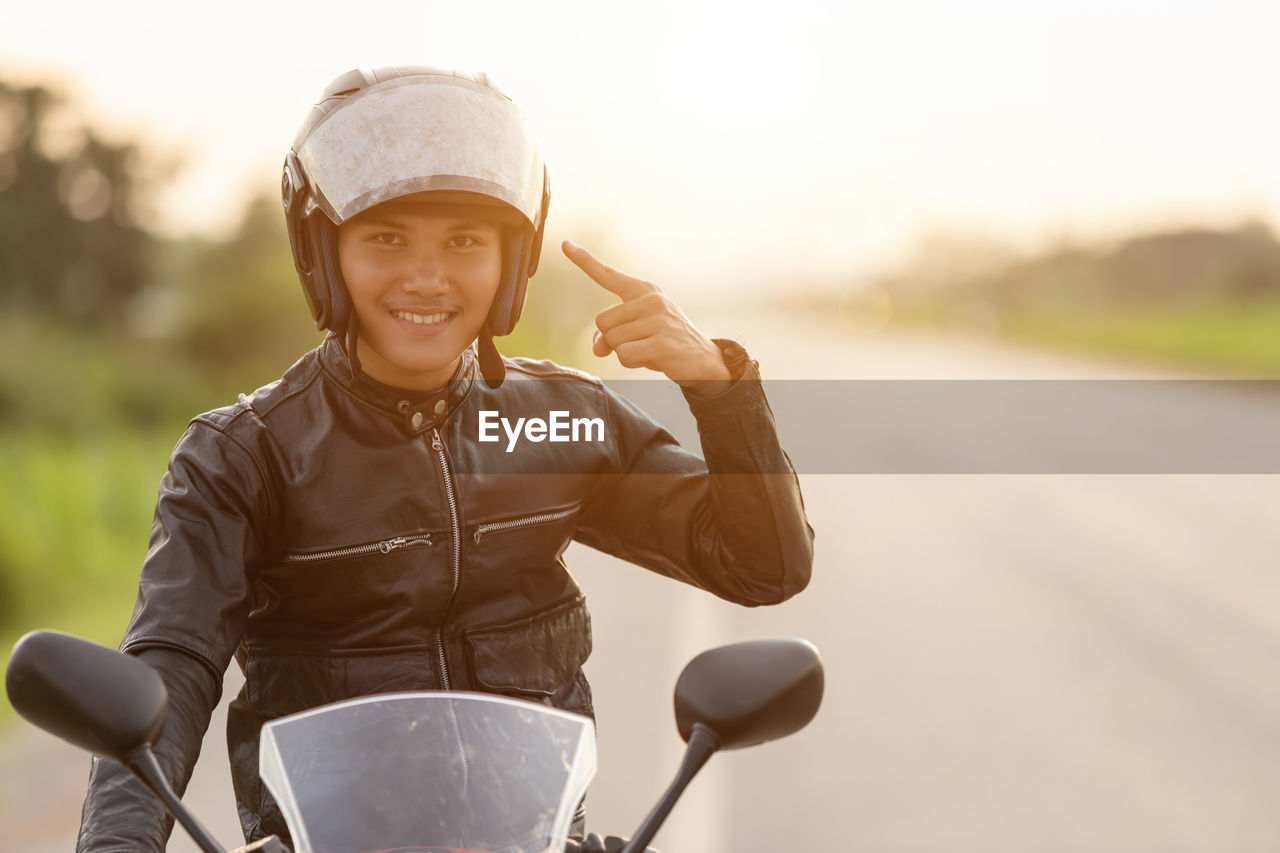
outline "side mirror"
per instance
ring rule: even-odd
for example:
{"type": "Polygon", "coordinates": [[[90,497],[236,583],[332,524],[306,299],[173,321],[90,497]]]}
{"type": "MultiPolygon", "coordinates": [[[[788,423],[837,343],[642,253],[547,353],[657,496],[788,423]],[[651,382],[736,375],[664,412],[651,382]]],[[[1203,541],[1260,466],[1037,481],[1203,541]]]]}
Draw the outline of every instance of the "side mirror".
{"type": "Polygon", "coordinates": [[[712,733],[722,749],[736,749],[782,738],[799,730],[809,723],[817,713],[824,692],[824,673],[818,651],[812,643],[798,639],[770,639],[723,646],[700,654],[685,667],[675,687],[675,711],[678,730],[684,740],[689,741],[696,726],[701,725],[712,733]]]}
{"type": "Polygon", "coordinates": [[[721,646],[698,655],[684,669],[675,688],[675,712],[679,733],[688,745],[675,780],[633,836],[623,853],[643,852],[693,777],[718,749],[736,749],[777,739],[798,731],[814,718],[820,705],[824,687],[824,671],[815,645],[801,639],[771,639],[721,646]]]}
{"type": "Polygon", "coordinates": [[[15,646],[4,676],[7,696],[18,713],[33,724],[85,750],[126,763],[128,756],[140,747],[154,742],[162,730],[167,712],[167,694],[159,675],[140,660],[72,636],[50,631],[27,633],[15,646]]]}
{"type": "Polygon", "coordinates": [[[36,631],[23,636],[15,646],[5,673],[5,688],[12,706],[29,722],[77,746],[123,764],[149,788],[184,827],[204,853],[221,853],[225,851],[175,795],[150,748],[163,729],[168,707],[168,695],[160,676],[143,661],[76,637],[52,631],[36,631]]]}

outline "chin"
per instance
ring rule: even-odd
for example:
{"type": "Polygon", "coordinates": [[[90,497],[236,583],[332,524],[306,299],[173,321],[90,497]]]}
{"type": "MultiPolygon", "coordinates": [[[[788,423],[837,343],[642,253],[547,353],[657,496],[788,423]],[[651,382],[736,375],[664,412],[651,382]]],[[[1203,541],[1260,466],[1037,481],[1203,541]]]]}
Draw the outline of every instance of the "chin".
{"type": "Polygon", "coordinates": [[[394,362],[395,366],[402,371],[411,374],[427,374],[453,368],[461,354],[460,351],[452,355],[427,358],[408,358],[394,362]]]}
{"type": "Polygon", "coordinates": [[[416,388],[415,379],[445,372],[451,372],[459,357],[466,347],[451,346],[447,347],[433,347],[431,352],[424,352],[418,347],[386,347],[370,346],[368,342],[361,341],[361,365],[363,372],[372,378],[390,386],[408,389],[416,388]]]}

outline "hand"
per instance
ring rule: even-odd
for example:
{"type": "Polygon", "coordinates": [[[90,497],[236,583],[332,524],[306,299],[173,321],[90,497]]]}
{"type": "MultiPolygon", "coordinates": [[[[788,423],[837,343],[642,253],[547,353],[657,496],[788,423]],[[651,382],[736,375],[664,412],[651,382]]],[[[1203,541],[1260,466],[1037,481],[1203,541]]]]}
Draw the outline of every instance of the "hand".
{"type": "Polygon", "coordinates": [[[732,379],[718,346],[697,329],[674,302],[654,284],[627,275],[601,262],[586,250],[566,240],[561,247],[568,258],[597,283],[620,298],[621,302],[602,311],[596,317],[597,332],[593,344],[593,353],[602,358],[613,352],[624,367],[645,367],[663,373],[670,379],[702,396],[714,396],[731,387],[732,379]]]}
{"type": "MultiPolygon", "coordinates": [[[[614,836],[607,836],[602,839],[594,833],[590,833],[581,843],[570,840],[566,842],[565,853],[620,853],[628,842],[628,839],[614,836]]],[[[653,848],[646,847],[646,853],[659,853],[653,848]]]]}

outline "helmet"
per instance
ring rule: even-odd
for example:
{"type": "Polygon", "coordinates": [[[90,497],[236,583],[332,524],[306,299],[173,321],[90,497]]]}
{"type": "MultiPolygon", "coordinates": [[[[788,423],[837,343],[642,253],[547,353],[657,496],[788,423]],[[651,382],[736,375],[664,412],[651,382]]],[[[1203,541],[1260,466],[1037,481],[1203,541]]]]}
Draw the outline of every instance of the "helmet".
{"type": "Polygon", "coordinates": [[[491,336],[510,334],[520,316],[529,278],[537,269],[549,200],[546,169],[520,109],[487,76],[423,66],[402,66],[352,70],[332,80],[301,126],[286,157],[282,177],[282,198],[294,263],[317,328],[347,334],[349,344],[355,343],[350,304],[337,259],[337,227],[352,217],[384,201],[413,193],[432,192],[443,203],[479,206],[502,225],[502,278],[481,335],[492,350],[491,336]]]}

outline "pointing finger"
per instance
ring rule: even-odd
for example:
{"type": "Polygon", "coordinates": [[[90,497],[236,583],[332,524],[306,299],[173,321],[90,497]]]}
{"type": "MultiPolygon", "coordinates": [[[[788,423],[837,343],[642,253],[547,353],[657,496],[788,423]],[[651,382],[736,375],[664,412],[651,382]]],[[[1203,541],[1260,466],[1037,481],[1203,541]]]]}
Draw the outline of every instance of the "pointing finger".
{"type": "Polygon", "coordinates": [[[596,282],[625,301],[657,290],[656,286],[650,283],[625,274],[602,262],[584,248],[567,240],[562,243],[562,251],[571,261],[596,282]]]}

